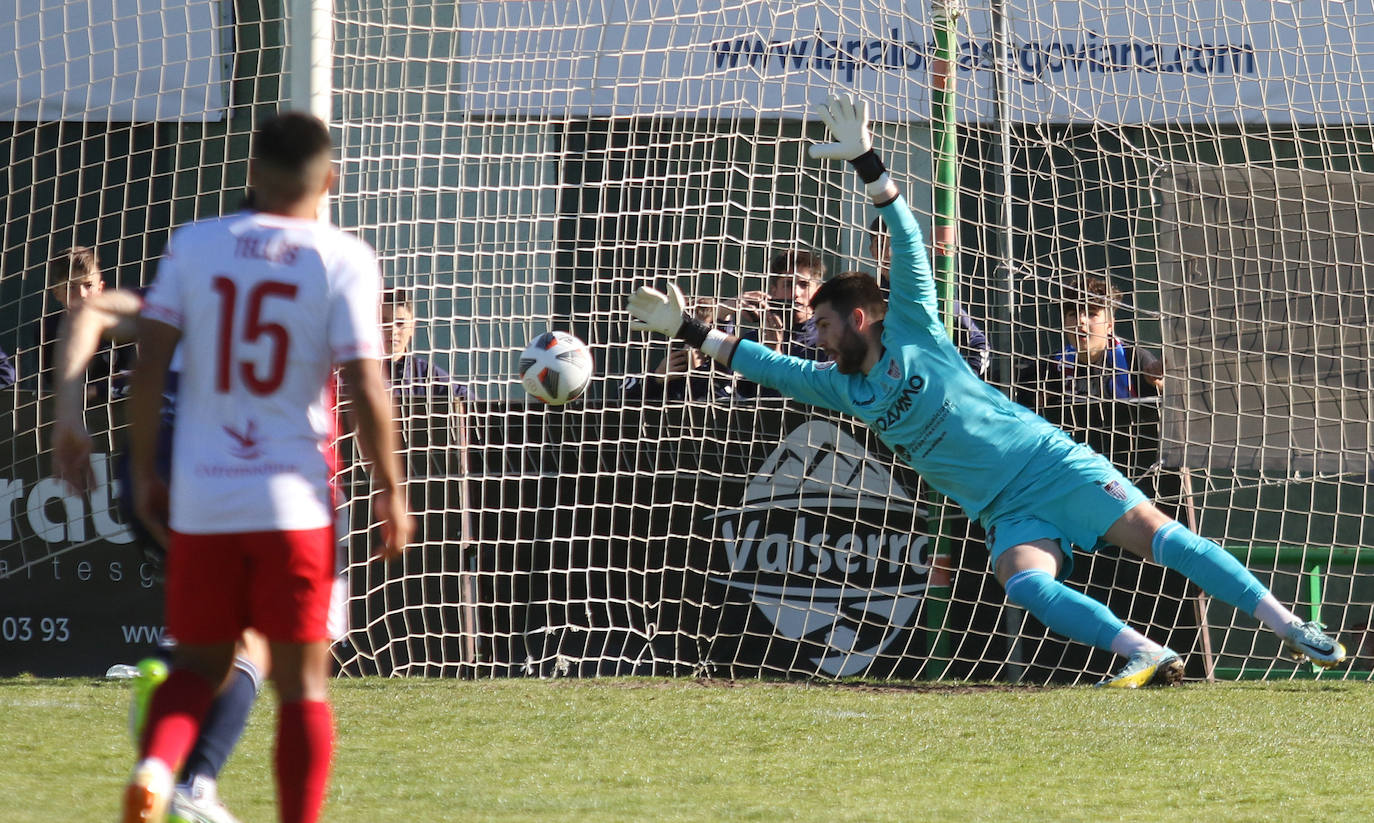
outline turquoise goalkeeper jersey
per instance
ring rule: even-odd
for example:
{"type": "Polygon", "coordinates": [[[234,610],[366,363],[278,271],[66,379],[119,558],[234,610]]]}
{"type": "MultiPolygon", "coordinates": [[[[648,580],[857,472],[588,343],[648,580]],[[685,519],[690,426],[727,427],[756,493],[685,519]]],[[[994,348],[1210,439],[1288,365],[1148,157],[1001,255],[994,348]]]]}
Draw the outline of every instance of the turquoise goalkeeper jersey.
{"type": "Polygon", "coordinates": [[[879,209],[891,232],[890,294],[882,339],[886,351],[868,374],[842,374],[829,362],[818,363],[780,354],[755,342],[740,340],[731,362],[732,368],[749,379],[774,388],[802,402],[850,414],[868,424],[894,453],[918,472],[930,486],[957,502],[971,518],[977,518],[1047,441],[1068,436],[1037,415],[1010,400],[977,377],[948,338],[938,311],[935,287],[920,229],[905,200],[900,197],[879,209]]]}

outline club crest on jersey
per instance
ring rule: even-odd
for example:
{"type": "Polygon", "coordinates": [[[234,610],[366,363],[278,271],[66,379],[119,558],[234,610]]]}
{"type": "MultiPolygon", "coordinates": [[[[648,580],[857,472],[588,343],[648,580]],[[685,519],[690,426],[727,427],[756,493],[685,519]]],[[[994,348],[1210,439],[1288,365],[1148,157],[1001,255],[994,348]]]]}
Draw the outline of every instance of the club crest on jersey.
{"type": "Polygon", "coordinates": [[[231,439],[229,453],[236,458],[244,460],[253,460],[261,456],[262,452],[261,446],[257,436],[255,420],[249,419],[241,432],[228,425],[223,425],[222,429],[231,439]]]}
{"type": "Polygon", "coordinates": [[[888,377],[892,379],[900,379],[902,372],[900,365],[895,358],[890,363],[887,372],[888,377]]]}
{"type": "Polygon", "coordinates": [[[865,673],[881,655],[902,645],[897,640],[915,629],[915,618],[929,578],[928,541],[923,528],[924,511],[878,459],[829,421],[810,421],[793,430],[758,467],[738,509],[718,511],[705,518],[723,551],[722,564],[713,564],[710,580],[726,588],[726,603],[747,598],[749,621],[772,633],[771,649],[785,638],[820,672],[837,677],[865,673]]]}
{"type": "Polygon", "coordinates": [[[1113,480],[1103,485],[1103,489],[1108,495],[1117,500],[1123,502],[1127,499],[1128,495],[1127,491],[1119,481],[1113,480]]]}

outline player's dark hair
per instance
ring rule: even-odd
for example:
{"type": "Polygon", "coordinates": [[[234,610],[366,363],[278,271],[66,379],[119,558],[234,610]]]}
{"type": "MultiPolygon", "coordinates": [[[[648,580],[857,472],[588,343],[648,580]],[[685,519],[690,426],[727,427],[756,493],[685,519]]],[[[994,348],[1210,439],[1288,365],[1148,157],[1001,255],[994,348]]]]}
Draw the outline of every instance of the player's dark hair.
{"type": "Polygon", "coordinates": [[[839,315],[847,315],[856,307],[881,307],[885,305],[885,298],[882,290],[875,279],[867,273],[855,271],[848,271],[840,274],[822,284],[810,301],[810,306],[814,309],[827,302],[839,315]]]}
{"type": "Polygon", "coordinates": [[[811,251],[794,249],[780,252],[773,256],[769,265],[770,280],[775,280],[780,276],[789,275],[795,273],[808,273],[815,279],[823,279],[826,273],[826,265],[821,256],[811,251]]]}
{"type": "Polygon", "coordinates": [[[1121,297],[1121,293],[1105,278],[1094,275],[1082,275],[1072,279],[1066,279],[1061,286],[1061,303],[1067,307],[1086,307],[1091,311],[1113,308],[1121,297]]]}
{"type": "Polygon", "coordinates": [[[305,171],[309,165],[323,155],[329,154],[333,148],[328,128],[318,117],[300,112],[285,112],[271,118],[261,124],[254,135],[252,157],[255,161],[279,171],[295,174],[305,171]]]}
{"type": "Polygon", "coordinates": [[[75,280],[80,280],[92,275],[99,277],[101,273],[100,262],[94,249],[77,245],[59,252],[48,262],[48,285],[53,287],[60,286],[75,280]]]}
{"type": "Polygon", "coordinates": [[[868,232],[870,235],[885,236],[889,233],[885,223],[880,214],[871,220],[868,226],[868,232]]]}
{"type": "Polygon", "coordinates": [[[408,309],[413,315],[415,306],[413,290],[409,287],[403,286],[398,286],[385,291],[383,295],[383,305],[391,308],[402,307],[408,309]]]}

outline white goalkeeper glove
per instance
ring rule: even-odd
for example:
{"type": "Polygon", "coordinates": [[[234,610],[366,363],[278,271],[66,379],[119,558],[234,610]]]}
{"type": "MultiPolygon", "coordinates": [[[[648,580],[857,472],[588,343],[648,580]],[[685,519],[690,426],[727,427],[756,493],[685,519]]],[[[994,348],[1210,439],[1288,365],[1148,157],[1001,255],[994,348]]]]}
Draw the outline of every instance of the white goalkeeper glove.
{"type": "Polygon", "coordinates": [[[650,287],[644,286],[637,289],[627,302],[627,309],[634,319],[631,323],[631,329],[637,331],[653,331],[669,337],[676,337],[684,322],[685,302],[682,293],[676,285],[670,282],[667,286],[666,294],[650,287]]]}
{"type": "Polygon", "coordinates": [[[827,102],[816,107],[816,113],[827,126],[833,139],[830,143],[814,144],[809,147],[809,154],[814,159],[829,159],[836,158],[852,161],[870,151],[873,145],[869,128],[869,112],[867,100],[857,99],[853,94],[845,93],[830,97],[827,102]]]}

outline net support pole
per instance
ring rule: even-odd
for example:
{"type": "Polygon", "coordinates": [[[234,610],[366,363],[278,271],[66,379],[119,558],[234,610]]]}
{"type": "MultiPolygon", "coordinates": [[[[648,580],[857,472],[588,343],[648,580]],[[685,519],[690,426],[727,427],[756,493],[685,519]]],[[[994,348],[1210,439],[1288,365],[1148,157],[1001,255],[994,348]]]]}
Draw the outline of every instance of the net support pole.
{"type": "MultiPolygon", "coordinates": [[[[282,110],[310,113],[329,125],[332,111],[332,0],[288,0],[288,42],[286,62],[286,82],[282,102],[282,110]]],[[[330,196],[322,197],[319,209],[319,220],[329,222],[330,196]]]]}
{"type": "MultiPolygon", "coordinates": [[[[1012,143],[1008,73],[1011,40],[1009,23],[1002,0],[992,0],[990,7],[994,50],[994,118],[997,134],[992,165],[995,170],[991,182],[991,193],[998,203],[997,243],[997,280],[1000,284],[999,296],[989,308],[992,315],[990,326],[994,382],[1012,395],[1016,376],[1016,336],[1013,324],[1017,290],[1015,252],[1013,239],[1012,162],[1012,143]]],[[[1004,613],[1004,628],[1009,638],[1007,680],[1019,684],[1025,675],[1024,656],[1021,637],[1025,614],[1022,608],[1007,602],[1004,613]]]]}
{"type": "MultiPolygon", "coordinates": [[[[932,5],[932,20],[936,44],[936,55],[931,67],[932,144],[934,214],[933,219],[933,272],[947,334],[953,337],[955,322],[954,304],[957,257],[957,165],[958,155],[957,102],[955,87],[955,58],[957,22],[963,11],[959,0],[936,0],[932,5]]],[[[945,626],[952,594],[951,536],[948,532],[950,503],[941,497],[935,499],[934,544],[925,608],[929,655],[927,673],[933,680],[943,676],[950,658],[950,638],[945,626]]]]}
{"type": "Polygon", "coordinates": [[[328,124],[331,118],[332,78],[332,0],[288,0],[288,18],[287,81],[282,103],[284,109],[311,113],[328,124]]]}

